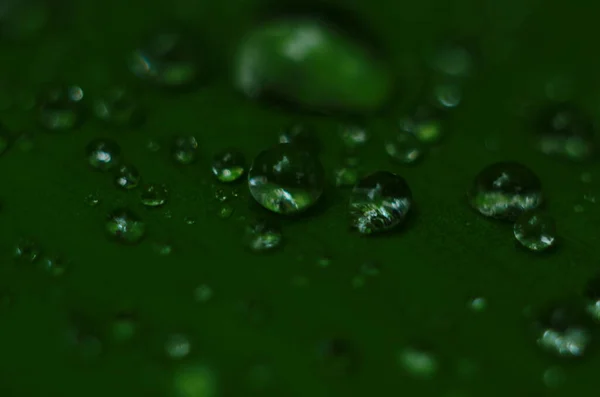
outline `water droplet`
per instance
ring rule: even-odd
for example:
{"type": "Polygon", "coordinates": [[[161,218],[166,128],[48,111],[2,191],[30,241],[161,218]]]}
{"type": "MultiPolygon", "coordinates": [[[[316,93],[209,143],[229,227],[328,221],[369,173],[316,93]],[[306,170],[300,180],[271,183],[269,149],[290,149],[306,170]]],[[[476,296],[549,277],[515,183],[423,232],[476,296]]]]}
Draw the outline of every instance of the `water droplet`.
{"type": "Polygon", "coordinates": [[[581,161],[589,159],[595,153],[595,127],[592,120],[579,109],[571,104],[563,103],[550,106],[542,110],[536,121],[537,131],[536,138],[536,147],[545,154],[557,156],[576,161],[581,161]]]}
{"type": "Polygon", "coordinates": [[[355,169],[343,167],[344,168],[339,168],[334,171],[335,183],[337,187],[350,187],[354,186],[357,182],[359,177],[358,178],[358,173],[355,169]]]}
{"type": "Polygon", "coordinates": [[[22,263],[33,263],[37,261],[41,253],[41,248],[35,241],[28,239],[21,239],[17,244],[14,249],[14,257],[17,262],[22,263]]]}
{"type": "Polygon", "coordinates": [[[115,126],[137,126],[141,124],[143,120],[143,113],[135,100],[124,88],[112,88],[105,93],[104,96],[96,100],[93,107],[95,116],[100,120],[108,124],[115,126]]]}
{"type": "Polygon", "coordinates": [[[527,211],[518,218],[514,225],[514,237],[526,248],[533,251],[543,251],[553,246],[556,239],[556,228],[554,219],[550,216],[537,211],[527,211]]]}
{"type": "Polygon", "coordinates": [[[585,355],[592,341],[591,331],[588,325],[584,315],[580,312],[579,305],[567,304],[560,304],[551,306],[544,311],[534,323],[536,333],[537,343],[541,348],[557,356],[568,358],[577,358],[585,355]]]}
{"type": "Polygon", "coordinates": [[[397,358],[398,362],[403,369],[413,376],[421,378],[432,378],[437,373],[439,365],[437,357],[427,350],[414,346],[412,347],[406,347],[399,352],[397,358]]]}
{"type": "Polygon", "coordinates": [[[133,339],[137,331],[138,325],[136,317],[134,313],[130,311],[124,311],[117,314],[114,319],[111,325],[111,329],[112,339],[116,342],[120,343],[124,343],[129,341],[133,339]]]}
{"type": "Polygon", "coordinates": [[[228,200],[229,198],[228,192],[224,189],[223,188],[219,188],[215,190],[215,199],[219,201],[220,202],[224,202],[228,200]]]}
{"type": "Polygon", "coordinates": [[[172,151],[174,160],[181,164],[187,165],[192,163],[196,161],[198,154],[198,143],[195,137],[191,136],[187,136],[185,137],[179,137],[175,138],[172,151]]]}
{"type": "Polygon", "coordinates": [[[86,205],[92,207],[93,207],[97,206],[100,202],[100,200],[96,194],[88,194],[84,199],[85,206],[86,205]]]}
{"type": "Polygon", "coordinates": [[[468,301],[468,306],[472,311],[477,312],[483,312],[487,307],[487,300],[483,297],[474,297],[468,301]]]}
{"type": "Polygon", "coordinates": [[[232,182],[237,180],[244,174],[246,165],[245,157],[240,152],[233,150],[228,150],[215,156],[212,163],[212,171],[219,181],[224,182],[232,182]]]}
{"type": "Polygon", "coordinates": [[[281,230],[275,225],[264,220],[260,220],[251,223],[246,227],[245,238],[245,245],[255,252],[261,252],[273,250],[282,244],[283,236],[281,230]]]}
{"type": "Polygon", "coordinates": [[[596,276],[587,283],[586,288],[584,294],[586,301],[585,307],[588,314],[595,320],[600,322],[600,276],[596,276]]]}
{"type": "Polygon", "coordinates": [[[64,275],[68,268],[68,263],[62,257],[58,256],[52,256],[50,257],[45,257],[42,261],[42,268],[52,276],[58,277],[64,275]]]}
{"type": "Polygon", "coordinates": [[[226,219],[230,218],[234,211],[234,209],[232,206],[225,204],[224,205],[220,207],[219,212],[218,214],[221,219],[226,219]]]}
{"type": "Polygon", "coordinates": [[[159,241],[161,242],[155,242],[153,245],[153,250],[158,254],[164,256],[170,255],[172,253],[173,247],[169,242],[159,241]]]}
{"type": "Polygon", "coordinates": [[[395,161],[404,164],[412,164],[421,158],[423,154],[423,149],[419,140],[412,134],[407,132],[402,131],[395,134],[393,138],[386,141],[385,148],[386,153],[395,161]]]}
{"type": "Polygon", "coordinates": [[[73,129],[80,123],[83,116],[81,102],[83,98],[83,90],[77,86],[70,86],[51,89],[44,94],[40,101],[39,116],[39,120],[42,126],[47,129],[53,131],[65,131],[73,129]]]}
{"type": "Polygon", "coordinates": [[[443,130],[441,114],[441,110],[424,106],[420,106],[415,110],[413,115],[409,117],[405,117],[399,120],[399,126],[401,131],[406,131],[412,133],[421,142],[425,144],[433,144],[439,142],[442,137],[443,130]]]}
{"type": "Polygon", "coordinates": [[[130,164],[124,164],[119,166],[116,170],[115,175],[115,184],[119,187],[126,190],[130,190],[136,188],[139,184],[141,180],[141,177],[136,167],[130,164]]]}
{"type": "Polygon", "coordinates": [[[217,381],[214,371],[206,366],[198,364],[181,366],[176,370],[173,376],[173,388],[169,396],[174,397],[214,397],[218,396],[217,381]]]}
{"type": "Polygon", "coordinates": [[[163,87],[174,88],[188,88],[196,82],[199,76],[199,65],[197,59],[197,42],[186,32],[170,30],[165,30],[148,38],[142,47],[135,50],[129,58],[129,68],[138,77],[163,87]]]}
{"type": "Polygon", "coordinates": [[[434,95],[437,103],[443,107],[448,108],[453,108],[459,105],[462,99],[462,92],[460,87],[456,84],[442,84],[435,87],[434,95]]]}
{"type": "Polygon", "coordinates": [[[297,123],[290,126],[283,130],[279,137],[279,143],[284,143],[293,144],[302,147],[307,151],[315,153],[319,151],[319,143],[315,134],[313,126],[301,123],[297,123]]]}
{"type": "Polygon", "coordinates": [[[340,127],[339,132],[341,140],[346,147],[351,150],[356,149],[365,145],[370,139],[370,135],[368,131],[365,127],[359,125],[353,124],[345,124],[340,127]]]}
{"type": "Polygon", "coordinates": [[[116,142],[110,139],[94,139],[86,147],[86,155],[89,165],[98,170],[105,171],[115,168],[121,162],[121,148],[116,142]]]}
{"type": "Polygon", "coordinates": [[[184,219],[184,223],[188,225],[192,225],[196,224],[197,221],[195,217],[191,216],[186,216],[184,219]]]}
{"type": "Polygon", "coordinates": [[[203,284],[195,288],[193,293],[195,301],[204,303],[208,301],[212,298],[213,294],[213,291],[211,287],[205,284],[203,284]]]}
{"type": "Polygon", "coordinates": [[[173,359],[181,359],[185,357],[190,353],[191,349],[191,344],[187,336],[182,334],[171,334],[167,339],[165,343],[165,349],[168,356],[173,359]]]}
{"type": "Polygon", "coordinates": [[[145,236],[145,223],[136,214],[126,209],[117,209],[109,214],[105,227],[106,231],[110,237],[119,242],[127,244],[134,244],[139,242],[145,236]]]}
{"type": "Polygon", "coordinates": [[[412,193],[406,181],[398,175],[384,171],[379,171],[361,179],[352,191],[349,207],[350,222],[352,227],[356,228],[361,234],[370,234],[389,230],[400,224],[405,218],[412,204],[412,193]]]}
{"type": "Polygon", "coordinates": [[[352,344],[347,340],[339,338],[333,338],[322,341],[318,346],[318,350],[317,350],[321,372],[327,376],[345,376],[357,370],[358,364],[358,355],[356,350],[352,344]]]}
{"type": "Polygon", "coordinates": [[[387,66],[368,51],[339,33],[338,29],[330,28],[322,19],[296,18],[284,18],[272,20],[250,32],[240,46],[234,68],[235,85],[249,97],[274,97],[312,109],[327,109],[354,112],[369,112],[379,108],[388,100],[393,88],[393,82],[387,66]]]}
{"type": "Polygon", "coordinates": [[[304,210],[315,204],[323,193],[324,185],[324,171],[317,158],[293,145],[287,144],[279,144],[271,148],[263,151],[255,158],[249,172],[249,185],[250,191],[255,200],[264,207],[274,212],[284,214],[293,214],[304,210]]]}
{"type": "Polygon", "coordinates": [[[8,132],[4,126],[0,125],[0,155],[2,155],[8,148],[10,144],[11,140],[11,138],[8,132]]]}
{"type": "Polygon", "coordinates": [[[562,368],[558,367],[550,367],[544,371],[543,376],[543,382],[545,386],[549,388],[553,388],[560,387],[566,381],[566,376],[562,368]]]}
{"type": "Polygon", "coordinates": [[[513,221],[523,212],[534,209],[540,206],[542,202],[541,180],[527,167],[517,162],[499,162],[486,167],[477,175],[471,188],[467,194],[470,205],[484,216],[513,221]]]}
{"type": "Polygon", "coordinates": [[[142,187],[141,196],[140,194],[142,204],[148,207],[157,207],[161,206],[165,204],[168,198],[169,192],[165,185],[155,184],[147,184],[142,187]]]}

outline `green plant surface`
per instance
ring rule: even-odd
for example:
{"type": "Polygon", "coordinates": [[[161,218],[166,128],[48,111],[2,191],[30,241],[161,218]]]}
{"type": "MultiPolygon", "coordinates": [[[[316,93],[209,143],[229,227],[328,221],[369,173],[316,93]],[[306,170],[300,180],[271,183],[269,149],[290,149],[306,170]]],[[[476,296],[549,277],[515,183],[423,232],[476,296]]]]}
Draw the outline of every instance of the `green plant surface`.
{"type": "Polygon", "coordinates": [[[344,116],[312,114],[246,99],[231,86],[232,55],[242,36],[259,22],[269,6],[258,0],[231,0],[220,2],[92,0],[60,4],[45,31],[29,40],[4,40],[0,54],[0,83],[13,98],[27,98],[54,81],[80,85],[89,99],[114,83],[130,87],[149,117],[140,129],[109,128],[88,117],[78,129],[61,133],[44,132],[37,127],[35,111],[17,105],[0,116],[10,131],[31,133],[33,148],[25,152],[15,145],[0,157],[0,290],[10,292],[11,303],[0,308],[0,396],[172,396],[172,374],[186,362],[205,364],[215,375],[216,395],[339,396],[404,395],[435,396],[581,396],[593,393],[600,357],[593,345],[580,361],[552,357],[537,347],[526,313],[554,300],[579,294],[598,269],[600,208],[583,197],[600,197],[600,167],[597,162],[573,163],[545,156],[531,149],[529,114],[547,102],[544,84],[556,75],[569,78],[573,100],[600,121],[594,24],[596,7],[534,1],[476,2],[469,1],[439,2],[328,1],[355,14],[384,46],[389,62],[400,83],[396,102],[382,113],[362,118],[372,139],[357,152],[363,173],[386,169],[404,176],[411,188],[415,205],[404,225],[389,234],[365,237],[349,229],[347,210],[350,190],[334,186],[333,170],[343,164],[344,148],[337,131],[344,116]],[[329,181],[319,205],[299,217],[285,217],[267,213],[252,200],[245,182],[222,186],[210,172],[211,156],[231,146],[240,150],[249,160],[277,141],[280,130],[293,122],[314,123],[321,146],[320,156],[329,181]],[[383,142],[399,116],[421,99],[431,75],[422,58],[441,41],[475,39],[479,49],[474,70],[464,82],[463,102],[443,120],[443,139],[414,166],[396,165],[384,153],[383,142]],[[465,195],[476,174],[486,165],[508,159],[528,165],[540,177],[547,200],[544,210],[555,218],[559,235],[556,250],[540,255],[520,250],[512,236],[512,224],[488,220],[469,208],[465,195]],[[206,76],[193,92],[168,92],[145,85],[129,74],[124,59],[146,33],[169,20],[183,20],[200,33],[200,58],[206,66],[206,76]],[[119,191],[110,175],[89,168],[84,149],[94,137],[117,140],[125,158],[139,169],[144,182],[167,184],[171,196],[166,206],[146,209],[140,202],[138,189],[119,191]],[[121,207],[130,208],[146,222],[147,233],[140,245],[126,246],[108,240],[103,227],[108,212],[121,207]],[[246,223],[259,216],[280,222],[285,241],[279,249],[265,254],[249,252],[242,243],[246,223]],[[36,264],[15,263],[13,249],[22,237],[36,241],[44,254],[62,255],[69,264],[65,275],[53,278],[36,264]],[[347,339],[356,353],[356,370],[349,375],[329,373],[318,354],[319,343],[330,338],[347,339]],[[396,362],[400,350],[418,344],[428,346],[440,365],[433,377],[421,380],[396,362]],[[100,339],[103,352],[87,360],[66,338],[73,314],[79,327],[100,339]],[[178,135],[196,135],[200,146],[198,162],[185,166],[172,162],[170,142],[178,135]],[[121,310],[133,310],[137,327],[131,342],[111,342],[110,326],[121,310]],[[164,342],[173,333],[184,333],[191,341],[191,355],[181,362],[165,357],[164,342]],[[269,368],[273,376],[264,390],[258,390],[247,381],[256,363],[269,368]],[[227,202],[235,212],[227,219],[220,218],[216,189],[240,191],[227,202]],[[367,277],[360,288],[354,281],[367,261],[381,263],[380,275],[367,277]],[[565,379],[553,389],[543,383],[545,370],[559,366],[565,379]],[[194,288],[208,284],[214,295],[206,302],[194,301],[194,288]],[[472,297],[485,297],[486,309],[475,313],[467,304],[472,297]],[[172,254],[157,255],[155,243],[172,242],[172,254]],[[87,206],[84,199],[92,193],[100,199],[98,206],[87,206]],[[157,153],[146,149],[150,139],[161,144],[157,153]],[[582,182],[581,173],[590,173],[591,183],[582,182]],[[318,265],[321,258],[329,258],[328,266],[318,265]]]}

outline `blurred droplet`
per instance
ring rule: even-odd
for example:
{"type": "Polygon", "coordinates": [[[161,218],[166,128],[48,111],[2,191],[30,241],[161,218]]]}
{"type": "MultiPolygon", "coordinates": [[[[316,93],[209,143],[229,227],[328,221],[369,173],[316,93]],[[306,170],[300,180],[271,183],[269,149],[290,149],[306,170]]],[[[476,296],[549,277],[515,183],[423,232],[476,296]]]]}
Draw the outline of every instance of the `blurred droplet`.
{"type": "Polygon", "coordinates": [[[320,146],[314,131],[314,127],[310,125],[299,123],[288,126],[285,130],[283,130],[279,137],[279,143],[284,143],[293,144],[301,147],[310,152],[318,152],[320,146]]]}
{"type": "Polygon", "coordinates": [[[394,161],[403,164],[412,164],[419,160],[423,154],[423,149],[419,140],[411,133],[401,131],[396,133],[389,139],[385,143],[385,150],[389,157],[394,161]]]}
{"type": "Polygon", "coordinates": [[[68,87],[62,87],[54,88],[44,93],[39,102],[39,120],[42,126],[51,131],[65,131],[73,129],[82,121],[83,115],[82,100],[84,95],[82,89],[77,86],[72,86],[68,87]]]}
{"type": "Polygon", "coordinates": [[[448,108],[453,108],[459,105],[462,99],[462,92],[460,87],[456,84],[442,84],[435,87],[434,94],[437,103],[443,107],[448,108]]]}
{"type": "Polygon", "coordinates": [[[42,268],[52,276],[56,277],[64,275],[67,270],[69,266],[67,261],[63,258],[59,256],[51,256],[43,258],[42,263],[42,268]]]}
{"type": "Polygon", "coordinates": [[[437,373],[439,365],[437,357],[431,351],[415,346],[407,346],[398,353],[397,360],[401,367],[411,375],[415,377],[428,379],[433,377],[437,373]]]}
{"type": "Polygon", "coordinates": [[[282,232],[277,226],[264,220],[259,220],[249,224],[246,228],[244,240],[245,240],[245,245],[255,252],[261,252],[270,251],[281,245],[283,238],[282,232]]]}
{"type": "Polygon", "coordinates": [[[208,366],[197,364],[192,364],[179,367],[175,372],[173,376],[172,389],[169,394],[170,397],[217,397],[218,393],[216,376],[213,370],[208,366]]]}
{"type": "Polygon", "coordinates": [[[516,221],[513,228],[515,237],[520,244],[531,251],[540,251],[547,250],[555,244],[556,236],[556,227],[554,219],[550,216],[535,210],[524,212],[516,221]]]}
{"type": "Polygon", "coordinates": [[[563,369],[559,367],[550,367],[544,371],[542,379],[545,386],[549,388],[555,388],[559,387],[565,383],[566,375],[563,369]]]}
{"type": "Polygon", "coordinates": [[[131,164],[123,164],[118,167],[115,172],[115,182],[116,186],[125,190],[130,190],[136,188],[139,184],[141,180],[141,177],[136,167],[131,164]]]}
{"type": "Polygon", "coordinates": [[[173,247],[171,243],[163,241],[158,241],[153,243],[153,251],[162,256],[166,256],[171,254],[173,249],[173,247]]]}
{"type": "Polygon", "coordinates": [[[367,129],[361,125],[353,124],[344,124],[339,127],[339,132],[342,142],[347,148],[351,150],[356,149],[365,145],[370,139],[370,135],[367,129]]]}
{"type": "Polygon", "coordinates": [[[338,168],[334,170],[335,181],[336,187],[351,187],[355,185],[359,178],[356,169],[343,167],[344,168],[338,168]]]}
{"type": "Polygon", "coordinates": [[[534,322],[534,328],[536,333],[537,343],[541,348],[557,356],[565,358],[579,358],[585,355],[592,342],[592,331],[582,311],[579,306],[572,303],[561,303],[559,304],[551,305],[544,309],[534,322]]]}
{"type": "Polygon", "coordinates": [[[230,218],[234,211],[234,209],[231,205],[225,204],[219,208],[218,216],[222,219],[226,219],[230,218]]]}
{"type": "Polygon", "coordinates": [[[246,165],[246,160],[242,153],[235,150],[228,150],[218,154],[213,158],[212,167],[212,171],[219,181],[224,182],[233,182],[239,179],[244,174],[246,165]]]}
{"type": "Polygon", "coordinates": [[[108,236],[118,242],[126,244],[134,244],[140,242],[144,236],[146,230],[144,222],[134,213],[126,209],[117,209],[109,214],[105,225],[105,229],[108,234],[108,236]]]}
{"type": "Polygon", "coordinates": [[[124,311],[117,314],[112,322],[111,327],[111,331],[113,340],[119,343],[124,343],[129,341],[134,338],[138,327],[138,323],[136,317],[134,313],[130,311],[124,311]]]}
{"type": "Polygon", "coordinates": [[[470,299],[467,304],[469,308],[473,311],[479,313],[484,311],[487,307],[487,300],[483,297],[477,297],[470,299]]]}
{"type": "Polygon", "coordinates": [[[157,207],[161,206],[165,204],[168,198],[169,194],[168,190],[165,185],[157,184],[147,184],[142,187],[140,195],[141,200],[142,204],[148,207],[157,207]]]}
{"type": "Polygon", "coordinates": [[[191,136],[187,136],[183,137],[179,137],[175,138],[173,145],[172,153],[175,160],[177,162],[185,165],[190,164],[196,161],[198,153],[198,143],[195,137],[191,136]]]}

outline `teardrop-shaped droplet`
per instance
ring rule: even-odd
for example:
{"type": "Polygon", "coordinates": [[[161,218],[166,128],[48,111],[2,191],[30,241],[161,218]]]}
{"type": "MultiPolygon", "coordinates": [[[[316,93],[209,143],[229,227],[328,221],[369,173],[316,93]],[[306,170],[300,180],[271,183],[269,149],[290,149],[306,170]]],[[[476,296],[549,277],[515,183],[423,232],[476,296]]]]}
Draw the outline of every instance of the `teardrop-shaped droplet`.
{"type": "Polygon", "coordinates": [[[143,187],[140,195],[142,204],[148,207],[157,207],[161,206],[165,204],[168,198],[169,193],[167,188],[165,185],[155,184],[148,184],[143,187]]]}
{"type": "Polygon", "coordinates": [[[419,160],[423,154],[423,149],[421,144],[417,138],[412,134],[408,132],[400,131],[393,136],[392,138],[387,140],[385,144],[385,151],[393,161],[403,164],[412,164],[419,160]]]}
{"type": "Polygon", "coordinates": [[[185,165],[190,164],[196,161],[198,154],[198,143],[195,137],[191,136],[186,136],[184,137],[176,137],[173,144],[172,153],[174,159],[177,162],[185,165]]]}
{"type": "Polygon", "coordinates": [[[282,243],[283,237],[281,230],[278,226],[270,222],[263,220],[251,222],[246,228],[244,239],[245,245],[255,252],[263,252],[272,250],[278,247],[282,243]]]}
{"type": "Polygon", "coordinates": [[[136,167],[130,164],[123,164],[116,169],[115,174],[115,184],[120,188],[126,190],[130,190],[136,188],[139,184],[141,180],[141,177],[136,167]]]}

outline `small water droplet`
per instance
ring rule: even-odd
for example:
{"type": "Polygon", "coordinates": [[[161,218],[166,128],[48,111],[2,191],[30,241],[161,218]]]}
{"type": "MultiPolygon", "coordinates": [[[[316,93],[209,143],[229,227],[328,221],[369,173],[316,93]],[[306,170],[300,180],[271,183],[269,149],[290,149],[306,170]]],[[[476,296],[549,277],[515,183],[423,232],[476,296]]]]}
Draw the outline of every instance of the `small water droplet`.
{"type": "Polygon", "coordinates": [[[487,302],[486,298],[482,297],[475,297],[471,299],[470,299],[467,304],[470,309],[475,312],[479,313],[484,311],[487,307],[487,302]]]}
{"type": "Polygon", "coordinates": [[[346,124],[341,126],[339,131],[342,142],[349,150],[356,149],[365,145],[370,139],[370,135],[366,128],[362,126],[354,124],[346,124]]]}
{"type": "Polygon", "coordinates": [[[145,224],[138,216],[129,210],[125,209],[117,209],[109,214],[105,225],[105,229],[109,236],[116,241],[126,244],[134,244],[141,241],[145,234],[145,224]]]}
{"type": "Polygon", "coordinates": [[[186,335],[180,334],[171,334],[167,339],[165,343],[165,349],[168,356],[173,359],[181,359],[185,357],[190,353],[191,349],[191,344],[189,339],[186,335]]]}
{"type": "Polygon", "coordinates": [[[173,144],[172,154],[175,161],[181,164],[187,165],[192,163],[196,161],[198,154],[198,143],[195,137],[191,136],[186,136],[184,137],[176,137],[173,144]]]}
{"type": "Polygon", "coordinates": [[[318,159],[309,153],[291,144],[279,144],[271,148],[263,151],[255,158],[249,172],[248,182],[250,191],[255,200],[264,207],[274,212],[282,214],[295,214],[308,208],[317,202],[324,190],[324,171],[318,159]]]}
{"type": "Polygon", "coordinates": [[[58,256],[52,256],[43,258],[42,263],[42,268],[52,276],[57,277],[64,275],[67,270],[69,266],[68,262],[63,259],[62,257],[58,256]]]}
{"type": "Polygon", "coordinates": [[[546,387],[551,388],[555,388],[559,387],[565,383],[566,377],[565,373],[563,369],[559,367],[550,367],[544,371],[543,376],[543,382],[546,387]]]}
{"type": "Polygon", "coordinates": [[[281,230],[275,225],[264,220],[261,220],[250,223],[246,228],[245,235],[245,245],[255,252],[263,252],[273,250],[281,245],[283,238],[281,230]]]}
{"type": "Polygon", "coordinates": [[[165,185],[157,184],[147,184],[142,187],[140,196],[142,204],[148,207],[157,207],[161,206],[165,204],[168,198],[169,193],[167,188],[165,185]]]}
{"type": "Polygon", "coordinates": [[[234,209],[231,205],[225,204],[220,207],[218,215],[221,219],[226,219],[230,218],[234,211],[234,209]]]}
{"type": "Polygon", "coordinates": [[[431,351],[414,346],[411,346],[403,349],[398,353],[397,359],[400,366],[411,375],[415,377],[428,379],[433,377],[437,373],[439,365],[437,357],[431,351]]]}
{"type": "Polygon", "coordinates": [[[362,234],[368,234],[381,232],[389,230],[403,222],[412,204],[412,193],[406,181],[398,175],[384,171],[379,171],[360,180],[357,185],[353,188],[349,206],[350,224],[362,234]]]}
{"type": "Polygon", "coordinates": [[[203,303],[207,302],[211,299],[213,295],[213,291],[211,287],[206,284],[203,284],[195,288],[193,293],[195,301],[203,303]]]}
{"type": "Polygon", "coordinates": [[[129,341],[133,339],[137,331],[138,323],[135,314],[131,311],[122,311],[116,315],[111,325],[111,329],[112,339],[116,342],[120,343],[124,343],[129,341]]]}
{"type": "Polygon", "coordinates": [[[319,345],[317,351],[320,369],[323,374],[327,376],[347,376],[358,369],[358,355],[356,350],[352,344],[347,340],[339,338],[333,338],[322,341],[319,345]]]}
{"type": "Polygon", "coordinates": [[[224,189],[223,188],[219,188],[215,190],[215,199],[219,201],[220,202],[224,202],[228,200],[229,198],[228,192],[224,189]]]}
{"type": "Polygon", "coordinates": [[[421,158],[423,154],[423,149],[420,142],[412,133],[401,131],[394,135],[391,139],[387,140],[385,144],[385,151],[393,161],[404,164],[412,164],[421,158]]]}
{"type": "Polygon", "coordinates": [[[462,92],[460,87],[456,84],[442,84],[435,87],[434,95],[437,103],[443,107],[448,108],[453,108],[459,105],[462,99],[462,92]]]}
{"type": "Polygon", "coordinates": [[[82,111],[81,102],[83,98],[83,90],[77,86],[71,86],[69,87],[61,87],[52,89],[46,92],[40,100],[39,116],[39,120],[42,126],[47,129],[53,131],[65,131],[73,129],[81,122],[82,116],[82,111]]]}
{"type": "Polygon", "coordinates": [[[471,188],[467,193],[470,206],[484,216],[513,221],[523,212],[534,209],[540,206],[542,202],[541,180],[527,167],[517,162],[499,162],[486,167],[477,175],[471,188]]]}
{"type": "Polygon", "coordinates": [[[13,255],[16,261],[20,263],[33,263],[37,261],[41,253],[41,247],[34,241],[30,239],[21,239],[17,244],[14,249],[13,255]]]}
{"type": "Polygon", "coordinates": [[[121,148],[116,142],[110,139],[93,139],[86,147],[86,155],[89,165],[95,169],[105,171],[115,168],[120,163],[121,157],[121,148]]]}
{"type": "Polygon", "coordinates": [[[153,243],[153,251],[160,255],[165,256],[169,255],[172,253],[173,247],[169,242],[162,241],[158,241],[153,243]]]}
{"type": "Polygon", "coordinates": [[[151,139],[146,143],[146,147],[149,151],[153,152],[157,152],[159,151],[161,147],[160,144],[155,140],[151,139]]]}
{"type": "Polygon", "coordinates": [[[515,238],[526,248],[533,251],[543,251],[553,246],[556,239],[556,228],[554,219],[550,216],[534,210],[525,212],[518,218],[514,225],[513,229],[515,238]]]}
{"type": "Polygon", "coordinates": [[[140,125],[143,120],[143,113],[134,98],[125,89],[116,87],[109,90],[100,98],[95,101],[93,108],[95,116],[100,120],[108,124],[115,126],[125,126],[132,127],[140,125]]]}
{"type": "Polygon", "coordinates": [[[297,123],[290,126],[283,130],[279,137],[279,143],[293,144],[302,147],[307,151],[315,153],[319,151],[319,143],[315,134],[314,128],[313,126],[301,123],[297,123]]]}
{"type": "Polygon", "coordinates": [[[227,150],[215,156],[212,163],[212,171],[219,181],[224,182],[233,182],[239,179],[245,173],[246,162],[243,154],[235,150],[227,150]]]}
{"type": "Polygon", "coordinates": [[[93,207],[97,206],[100,202],[100,200],[97,194],[91,193],[93,194],[88,194],[84,199],[85,206],[86,205],[92,207],[93,207]]]}
{"type": "Polygon", "coordinates": [[[399,121],[399,126],[401,131],[406,131],[412,133],[418,140],[424,144],[435,144],[441,140],[443,133],[443,129],[441,113],[440,109],[433,108],[426,106],[419,106],[411,116],[402,118],[399,121]]]}
{"type": "Polygon", "coordinates": [[[334,169],[335,183],[337,187],[350,187],[354,186],[357,182],[359,178],[358,173],[355,169],[351,168],[342,167],[335,170],[334,169]]]}
{"type": "Polygon", "coordinates": [[[567,303],[565,304],[552,305],[545,309],[534,323],[536,334],[537,344],[543,349],[557,356],[568,358],[577,358],[585,355],[592,341],[592,336],[591,331],[585,317],[577,305],[567,303]]]}
{"type": "Polygon", "coordinates": [[[119,187],[126,190],[130,190],[136,188],[139,184],[141,180],[141,177],[136,167],[130,164],[123,164],[118,167],[115,172],[115,184],[119,187]]]}

